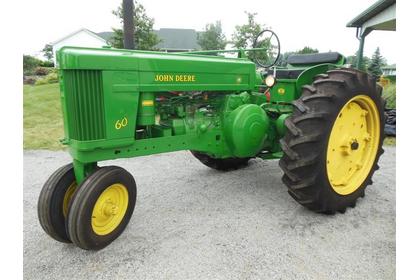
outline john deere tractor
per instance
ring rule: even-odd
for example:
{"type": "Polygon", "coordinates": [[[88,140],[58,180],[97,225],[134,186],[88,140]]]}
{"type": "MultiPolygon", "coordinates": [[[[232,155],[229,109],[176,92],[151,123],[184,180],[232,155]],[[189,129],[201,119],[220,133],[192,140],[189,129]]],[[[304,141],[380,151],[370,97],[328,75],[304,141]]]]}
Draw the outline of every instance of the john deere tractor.
{"type": "Polygon", "coordinates": [[[364,196],[366,186],[372,183],[372,175],[378,168],[384,134],[384,102],[381,96],[381,88],[371,76],[364,72],[345,67],[345,58],[337,52],[289,56],[285,67],[279,67],[280,45],[277,35],[265,29],[255,41],[252,47],[243,49],[169,53],[103,48],[64,47],[57,53],[65,137],[61,142],[66,145],[74,161],[55,171],[46,182],[39,196],[38,209],[39,221],[45,232],[57,241],[71,243],[86,250],[98,250],[108,245],[122,233],[130,220],[136,201],[136,183],[132,175],[121,167],[98,165],[102,161],[186,150],[206,166],[222,171],[234,170],[246,166],[251,159],[257,157],[268,160],[277,159],[283,172],[283,181],[290,195],[299,203],[312,211],[330,214],[345,212],[347,207],[354,207],[358,198],[364,196]],[[234,57],[222,56],[227,52],[235,53],[234,57]]]}

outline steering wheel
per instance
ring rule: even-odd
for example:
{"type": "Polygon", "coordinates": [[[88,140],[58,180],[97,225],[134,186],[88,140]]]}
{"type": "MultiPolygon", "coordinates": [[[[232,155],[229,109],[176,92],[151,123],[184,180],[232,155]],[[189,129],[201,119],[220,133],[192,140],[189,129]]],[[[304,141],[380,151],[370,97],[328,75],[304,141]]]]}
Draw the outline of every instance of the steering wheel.
{"type": "Polygon", "coordinates": [[[258,65],[262,67],[267,68],[271,67],[277,63],[280,57],[280,42],[278,36],[272,31],[267,29],[260,32],[255,39],[253,44],[253,48],[263,48],[267,51],[256,51],[253,55],[254,60],[258,65]]]}

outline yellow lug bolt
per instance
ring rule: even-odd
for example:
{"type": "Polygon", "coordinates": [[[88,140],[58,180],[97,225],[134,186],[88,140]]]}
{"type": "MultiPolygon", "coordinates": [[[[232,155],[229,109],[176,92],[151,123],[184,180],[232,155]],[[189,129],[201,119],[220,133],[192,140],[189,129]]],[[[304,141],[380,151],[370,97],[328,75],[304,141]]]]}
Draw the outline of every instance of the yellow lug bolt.
{"type": "Polygon", "coordinates": [[[117,206],[110,203],[107,203],[106,207],[105,205],[105,215],[109,216],[114,215],[116,215],[118,211],[118,207],[117,206]]]}
{"type": "Polygon", "coordinates": [[[366,110],[362,110],[361,117],[363,117],[363,118],[367,116],[368,115],[368,111],[366,110]]]}
{"type": "Polygon", "coordinates": [[[371,138],[370,134],[366,133],[363,138],[365,141],[370,141],[371,139],[371,138]]]}

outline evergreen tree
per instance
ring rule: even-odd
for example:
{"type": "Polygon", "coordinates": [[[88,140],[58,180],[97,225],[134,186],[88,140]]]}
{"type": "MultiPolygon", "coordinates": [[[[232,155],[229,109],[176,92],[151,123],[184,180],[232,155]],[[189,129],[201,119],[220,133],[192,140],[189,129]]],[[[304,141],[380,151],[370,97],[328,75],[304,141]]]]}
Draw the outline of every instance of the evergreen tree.
{"type": "Polygon", "coordinates": [[[377,47],[375,51],[370,60],[369,65],[367,69],[369,73],[377,77],[381,76],[382,74],[381,66],[382,67],[386,65],[386,63],[385,59],[381,56],[379,47],[377,47]]]}

